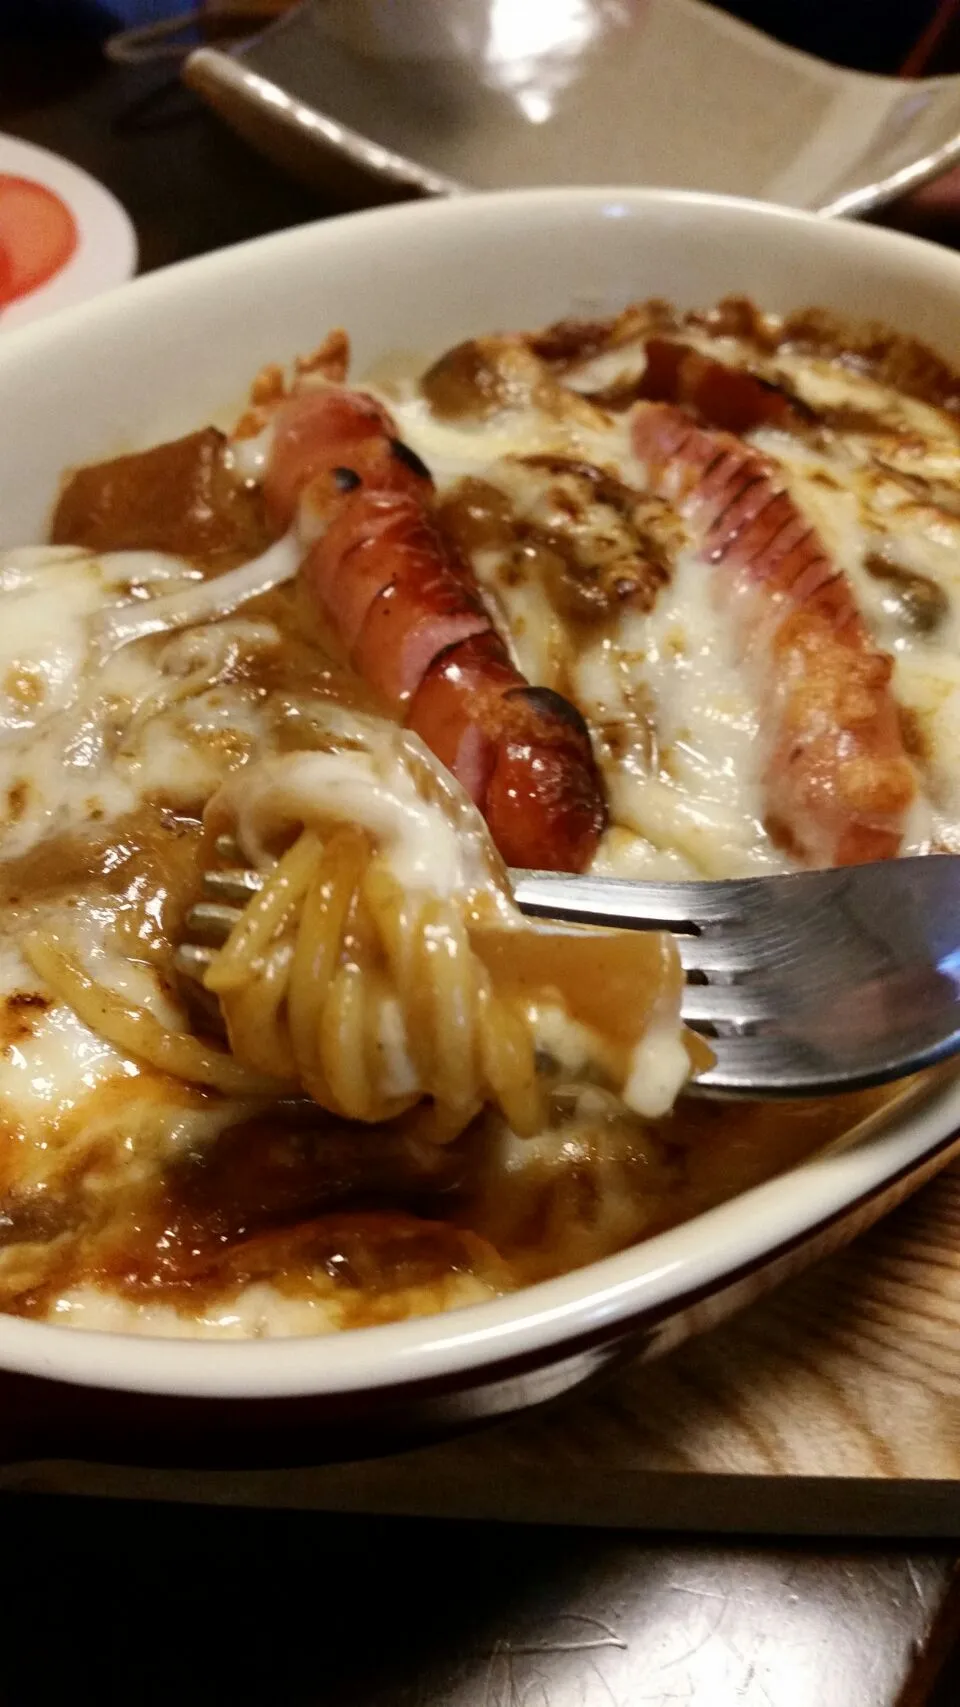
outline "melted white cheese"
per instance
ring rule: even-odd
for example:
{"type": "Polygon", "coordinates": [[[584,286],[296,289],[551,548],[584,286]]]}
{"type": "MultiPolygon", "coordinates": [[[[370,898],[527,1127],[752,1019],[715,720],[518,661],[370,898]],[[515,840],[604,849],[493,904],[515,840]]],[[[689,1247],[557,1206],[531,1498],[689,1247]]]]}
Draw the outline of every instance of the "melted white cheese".
{"type": "MultiPolygon", "coordinates": [[[[102,1148],[103,1162],[93,1170],[92,1189],[105,1196],[151,1178],[178,1155],[211,1142],[221,1130],[244,1116],[243,1104],[205,1100],[126,1057],[86,1026],[67,1005],[52,1002],[41,980],[20,953],[10,928],[0,939],[0,1027],[8,1040],[0,1052],[0,1117],[9,1143],[15,1138],[18,1148],[16,1190],[21,1203],[56,1192],[102,1148]]],[[[77,956],[87,971],[112,989],[147,1008],[172,1029],[187,1029],[186,1017],[147,963],[129,960],[129,946],[116,938],[119,899],[91,890],[74,903],[38,910],[27,922],[54,932],[77,956]]],[[[16,1246],[0,1257],[16,1262],[16,1246]]]]}
{"type": "MultiPolygon", "coordinates": [[[[616,824],[636,831],[651,848],[680,857],[687,875],[717,877],[786,869],[786,861],[771,845],[762,826],[758,708],[739,668],[728,623],[711,596],[711,572],[691,553],[684,551],[676,561],[672,579],[649,614],[625,614],[615,637],[583,651],[574,671],[575,696],[594,725],[621,733],[621,743],[605,765],[616,824]]],[[[629,874],[641,876],[642,862],[634,859],[629,874]]]]}
{"type": "MultiPolygon", "coordinates": [[[[243,1340],[315,1336],[335,1331],[344,1326],[338,1283],[333,1278],[318,1297],[295,1297],[265,1282],[256,1282],[241,1289],[225,1287],[220,1296],[195,1315],[188,1316],[167,1304],[138,1304],[87,1284],[65,1292],[51,1310],[50,1319],[57,1324],[92,1331],[135,1333],[151,1337],[243,1340]]],[[[444,1308],[455,1309],[486,1301],[495,1295],[493,1287],[474,1275],[463,1273],[449,1275],[443,1289],[444,1308]]],[[[435,1288],[414,1285],[399,1287],[394,1297],[398,1315],[414,1315],[436,1310],[435,1288]]],[[[314,1273],[311,1284],[320,1287],[319,1277],[314,1273]]]]}
{"type": "Polygon", "coordinates": [[[225,454],[225,465],[233,471],[242,482],[255,486],[263,480],[269,461],[275,434],[275,423],[271,421],[256,434],[231,440],[225,454]]]}
{"type": "Polygon", "coordinates": [[[218,578],[231,586],[214,593],[183,562],[151,553],[93,554],[8,552],[0,560],[0,574],[8,580],[0,647],[0,858],[22,857],[46,836],[78,828],[91,819],[114,821],[148,798],[160,798],[181,811],[199,810],[231,764],[240,760],[217,739],[224,729],[253,743],[264,730],[257,694],[239,682],[218,687],[241,655],[280,643],[275,628],[222,614],[262,589],[262,575],[218,578]],[[192,601],[192,621],[222,615],[191,636],[166,633],[181,627],[192,601]],[[112,622],[111,647],[104,652],[102,636],[112,622]]]}
{"type": "Polygon", "coordinates": [[[610,426],[600,431],[588,421],[561,417],[537,408],[511,408],[474,423],[453,423],[436,418],[418,391],[409,386],[381,398],[396,420],[400,435],[426,463],[440,489],[463,477],[485,475],[492,465],[510,457],[553,454],[584,458],[604,466],[632,464],[627,423],[623,418],[611,418],[610,426]]]}
{"type": "MultiPolygon", "coordinates": [[[[228,770],[245,756],[240,734],[252,745],[263,744],[266,723],[256,695],[240,681],[227,681],[238,657],[280,641],[273,626],[230,616],[190,635],[157,633],[104,654],[100,642],[104,614],[165,604],[169,595],[189,597],[199,581],[188,565],[156,553],[127,553],[99,557],[86,552],[32,549],[5,553],[0,561],[4,606],[0,651],[0,856],[6,862],[32,855],[48,837],[81,832],[93,820],[109,826],[150,800],[197,814],[228,770]]],[[[52,1188],[61,1172],[76,1165],[77,1150],[109,1136],[120,1104],[110,1100],[116,1088],[129,1130],[129,1165],[136,1164],[140,1129],[172,1149],[210,1135],[237,1116],[229,1104],[194,1108],[189,1090],[180,1097],[165,1084],[163,1117],[158,1120],[156,1075],[125,1058],[63,1006],[46,1004],[44,988],[17,948],[18,932],[39,925],[60,937],[95,977],[177,1029],[187,1023],[147,962],[133,961],[114,931],[122,900],[89,887],[64,903],[31,902],[28,868],[15,906],[0,923],[0,1021],[10,1039],[0,1052],[0,1122],[21,1134],[23,1162],[18,1177],[20,1191],[52,1188]]]]}
{"type": "Polygon", "coordinates": [[[445,897],[470,895],[490,885],[491,869],[486,832],[470,803],[451,786],[454,809],[424,797],[413,771],[418,761],[432,770],[437,768],[417,739],[389,724],[352,718],[361,747],[292,752],[264,758],[224,784],[207,808],[207,820],[214,828],[229,824],[245,857],[260,871],[274,865],[273,847],[289,840],[291,830],[347,823],[369,831],[402,889],[445,897]]]}
{"type": "Polygon", "coordinates": [[[647,1118],[659,1118],[669,1113],[690,1076],[690,1059],[675,1024],[664,1021],[655,1021],[636,1044],[632,1053],[629,1073],[622,1094],[625,1105],[634,1112],[647,1118]]]}
{"type": "Polygon", "coordinates": [[[301,555],[297,540],[289,532],[255,559],[234,570],[214,576],[182,591],[178,590],[153,600],[147,607],[117,606],[104,612],[97,626],[97,641],[107,650],[156,633],[166,633],[224,616],[246,601],[260,596],[292,579],[296,574],[301,555]]]}
{"type": "Polygon", "coordinates": [[[23,1127],[26,1143],[43,1146],[50,1133],[82,1098],[122,1072],[137,1078],[139,1070],[131,1063],[125,1064],[111,1045],[89,1031],[71,1010],[60,1006],[42,1007],[46,994],[42,983],[10,940],[0,941],[0,1010],[14,997],[27,1017],[23,1033],[5,1047],[0,1065],[0,1098],[4,1119],[23,1127]],[[24,1003],[24,998],[38,1002],[35,1008],[24,1003]]]}

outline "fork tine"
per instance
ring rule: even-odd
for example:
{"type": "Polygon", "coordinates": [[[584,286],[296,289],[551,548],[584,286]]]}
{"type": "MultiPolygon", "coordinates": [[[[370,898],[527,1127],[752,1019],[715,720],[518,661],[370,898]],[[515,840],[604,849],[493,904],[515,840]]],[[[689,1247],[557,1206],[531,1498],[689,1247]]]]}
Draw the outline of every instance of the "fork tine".
{"type": "Polygon", "coordinates": [[[514,869],[509,872],[517,904],[526,914],[560,920],[651,929],[663,928],[684,932],[697,928],[692,922],[705,918],[703,897],[695,892],[707,888],[713,891],[710,923],[738,914],[733,892],[742,886],[735,884],[697,885],[689,882],[637,884],[627,880],[514,869]]]}
{"type": "MultiPolygon", "coordinates": [[[[690,1088],[694,1094],[742,1096],[814,1096],[881,1083],[913,1073],[960,1049],[960,859],[917,857],[859,867],[734,881],[655,883],[521,871],[510,872],[519,909],[536,917],[627,928],[673,930],[686,977],[681,1009],[686,1024],[708,1034],[716,1063],[690,1088]]],[[[256,873],[244,868],[237,845],[225,838],[217,847],[224,866],[204,878],[205,896],[189,913],[177,968],[198,983],[261,883],[256,873]]]]}
{"type": "Polygon", "coordinates": [[[749,917],[750,880],[715,883],[674,882],[658,884],[515,870],[510,873],[518,906],[526,915],[634,929],[667,929],[674,933],[684,972],[727,977],[756,970],[760,957],[756,935],[744,921],[749,917]]]}
{"type": "Polygon", "coordinates": [[[219,947],[225,942],[241,915],[240,909],[218,902],[199,902],[189,912],[186,922],[188,940],[219,947]]]}
{"type": "MultiPolygon", "coordinates": [[[[187,944],[220,946],[233,929],[243,908],[263,887],[263,878],[253,869],[235,865],[206,871],[203,880],[204,892],[212,898],[196,903],[186,919],[187,944]]],[[[687,974],[720,975],[725,980],[756,969],[756,950],[749,932],[742,930],[737,936],[698,934],[676,936],[682,966],[687,974]]],[[[692,986],[685,1002],[685,1016],[689,1005],[689,1023],[741,1023],[754,1017],[753,1008],[725,991],[719,1000],[707,996],[703,986],[692,986]]],[[[557,878],[551,873],[543,883],[539,874],[513,873],[517,881],[517,896],[523,911],[534,916],[563,917],[563,898],[557,894],[557,878]]],[[[654,898],[658,921],[648,928],[659,928],[663,913],[673,913],[682,930],[683,917],[691,911],[686,884],[670,886],[678,892],[667,904],[660,895],[654,898]]],[[[600,915],[600,922],[613,922],[607,897],[611,886],[603,882],[595,885],[589,911],[600,915]]],[[[584,912],[581,890],[588,880],[576,879],[576,918],[583,922],[584,912]]],[[[223,855],[236,858],[236,846],[227,838],[221,838],[223,855]]],[[[613,898],[619,907],[625,903],[618,884],[613,884],[613,898]]],[[[633,916],[626,923],[646,929],[646,923],[633,916]]],[[[198,963],[200,977],[209,961],[208,956],[198,963]]],[[[631,899],[636,900],[638,891],[631,886],[631,899]]],[[[180,970],[189,971],[185,960],[180,970]]]]}
{"type": "Polygon", "coordinates": [[[753,1025],[770,1021],[770,992],[762,987],[755,990],[748,984],[722,985],[687,985],[684,991],[681,1006],[682,1019],[693,1028],[704,1025],[737,1026],[753,1025]]]}
{"type": "Polygon", "coordinates": [[[226,869],[212,869],[204,874],[204,889],[216,900],[236,903],[242,906],[263,888],[263,880],[260,874],[251,868],[233,867],[226,869]]]}
{"type": "Polygon", "coordinates": [[[851,1088],[847,1080],[837,1073],[835,1063],[827,1062],[819,1051],[776,1032],[743,1037],[709,1037],[708,1042],[715,1059],[712,1067],[699,1075],[687,1089],[689,1094],[714,1096],[728,1094],[735,1097],[756,1097],[765,1101],[772,1096],[812,1095],[851,1088]]]}
{"type": "Polygon", "coordinates": [[[687,974],[698,973],[731,977],[756,971],[758,964],[756,940],[745,931],[734,936],[730,934],[715,937],[708,935],[677,936],[675,939],[682,967],[687,974]]]}
{"type": "Polygon", "coordinates": [[[217,951],[214,947],[200,945],[194,942],[185,942],[177,948],[174,958],[174,963],[177,971],[198,983],[202,983],[205,973],[214,959],[217,951]]]}

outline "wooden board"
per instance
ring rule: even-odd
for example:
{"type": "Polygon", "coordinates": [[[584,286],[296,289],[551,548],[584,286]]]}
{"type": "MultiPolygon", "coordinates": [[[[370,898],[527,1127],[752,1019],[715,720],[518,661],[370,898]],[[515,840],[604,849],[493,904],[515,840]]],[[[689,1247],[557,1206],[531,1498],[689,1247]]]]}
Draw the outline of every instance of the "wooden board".
{"type": "Polygon", "coordinates": [[[0,1475],[0,1486],[334,1510],[708,1530],[960,1534],[960,1167],[958,1163],[862,1240],[731,1321],[652,1364],[633,1364],[589,1395],[551,1405],[462,1439],[394,1458],[317,1469],[184,1473],[68,1465],[13,1466],[0,1475]]]}

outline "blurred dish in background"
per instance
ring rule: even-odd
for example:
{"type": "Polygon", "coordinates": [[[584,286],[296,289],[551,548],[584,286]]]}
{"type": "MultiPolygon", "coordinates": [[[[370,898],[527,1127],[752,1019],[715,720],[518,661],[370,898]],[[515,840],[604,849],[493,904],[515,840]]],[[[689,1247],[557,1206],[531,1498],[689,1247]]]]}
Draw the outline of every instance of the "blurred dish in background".
{"type": "Polygon", "coordinates": [[[203,0],[198,6],[179,0],[116,0],[113,8],[130,26],[110,36],[105,43],[105,53],[116,63],[143,63],[161,59],[176,60],[186,57],[200,42],[245,37],[257,32],[295,4],[297,0],[203,0]]]}
{"type": "Polygon", "coordinates": [[[559,184],[636,183],[737,193],[833,214],[861,213],[903,194],[960,160],[960,76],[910,82],[843,69],[787,47],[698,0],[444,0],[313,0],[230,52],[203,46],[187,58],[184,76],[238,132],[290,171],[345,202],[360,203],[488,188],[559,184]]]}
{"type": "Polygon", "coordinates": [[[134,229],[122,207],[99,183],[59,156],[14,138],[0,135],[0,331],[34,320],[57,309],[74,305],[128,279],[135,272],[137,251],[134,229]]]}

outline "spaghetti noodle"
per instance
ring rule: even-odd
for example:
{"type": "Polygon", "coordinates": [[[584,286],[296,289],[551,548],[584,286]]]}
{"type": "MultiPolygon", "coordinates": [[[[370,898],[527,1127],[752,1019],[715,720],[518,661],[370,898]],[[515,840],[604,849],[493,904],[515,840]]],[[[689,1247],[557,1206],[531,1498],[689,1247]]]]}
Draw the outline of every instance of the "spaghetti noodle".
{"type": "Polygon", "coordinates": [[[463,900],[404,892],[362,831],[342,826],[322,845],[315,831],[305,828],[244,912],[206,976],[206,987],[219,998],[234,1057],[259,1072],[294,1079],[318,1103],[338,1115],[371,1123],[390,1120],[427,1095],[436,1104],[435,1136],[446,1141],[456,1136],[486,1102],[496,1102],[516,1132],[531,1135],[545,1124],[544,1097],[536,1075],[532,1027],[517,1007],[495,993],[489,974],[471,944],[463,900]]]}
{"type": "Polygon", "coordinates": [[[167,1075],[215,1089],[230,1096],[271,1097],[282,1088],[278,1083],[252,1072],[231,1056],[208,1046],[191,1034],[172,1031],[142,1005],[127,1001],[101,981],[88,976],[76,956],[67,951],[54,934],[33,931],[22,941],[23,954],[57,999],[73,1010],[89,1029],[105,1038],[123,1054],[143,1060],[167,1075]]]}
{"type": "MultiPolygon", "coordinates": [[[[479,814],[418,739],[390,724],[341,715],[327,725],[325,750],[287,754],[254,765],[227,782],[207,807],[207,832],[217,843],[224,834],[264,880],[206,973],[206,989],[218,998],[235,1058],[257,1073],[291,1079],[330,1112],[371,1123],[392,1119],[426,1096],[434,1103],[437,1136],[450,1140],[488,1103],[498,1107],[516,1134],[530,1136],[548,1125],[549,1090],[583,1080],[626,1094],[641,1039],[660,1011],[675,1029],[682,974],[670,940],[622,932],[555,930],[525,922],[513,905],[502,868],[479,814]]],[[[680,1079],[690,1070],[681,1046],[680,1079]]]]}

